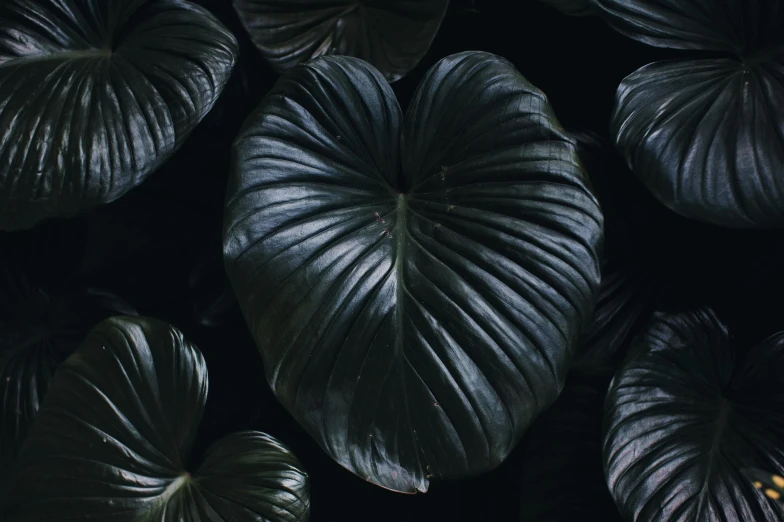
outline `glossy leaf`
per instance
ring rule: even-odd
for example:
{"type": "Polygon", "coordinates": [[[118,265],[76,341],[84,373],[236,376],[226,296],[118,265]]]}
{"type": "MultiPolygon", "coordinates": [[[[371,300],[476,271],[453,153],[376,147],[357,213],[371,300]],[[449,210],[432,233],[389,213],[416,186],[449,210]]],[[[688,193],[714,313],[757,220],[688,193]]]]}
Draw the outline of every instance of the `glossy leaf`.
{"type": "Polygon", "coordinates": [[[493,469],[508,455],[532,420],[558,396],[582,329],[590,318],[598,286],[602,217],[570,140],[559,125],[545,96],[503,59],[486,53],[468,52],[444,58],[424,78],[405,118],[384,78],[363,61],[346,57],[321,58],[299,67],[283,78],[249,119],[236,142],[225,216],[224,251],[227,269],[242,309],[264,359],[268,380],[280,401],[335,460],[359,476],[389,489],[406,492],[426,491],[431,477],[457,478],[493,469]]]}
{"type": "Polygon", "coordinates": [[[295,456],[278,441],[262,433],[244,432],[231,435],[211,446],[200,468],[191,474],[185,466],[207,396],[207,371],[201,353],[174,328],[153,319],[119,317],[104,321],[93,330],[74,355],[63,364],[54,379],[39,416],[20,455],[12,491],[9,520],[48,522],[78,520],[111,520],[121,522],[284,522],[305,521],[308,513],[308,478],[295,456]]]}
{"type": "Polygon", "coordinates": [[[282,71],[320,55],[345,55],[360,58],[374,65],[390,82],[399,79],[415,67],[427,52],[443,20],[449,0],[234,0],[235,8],[255,44],[264,56],[277,70],[282,71]]]}
{"type": "Polygon", "coordinates": [[[233,36],[207,11],[184,0],[7,0],[0,4],[0,229],[25,229],[48,217],[67,217],[114,200],[138,185],[181,145],[192,129],[212,107],[228,79],[236,58],[237,44],[233,36]]]}
{"type": "Polygon", "coordinates": [[[643,67],[626,78],[617,90],[612,126],[617,146],[634,172],[660,201],[683,216],[733,228],[780,227],[784,222],[784,180],[780,174],[784,166],[784,118],[776,109],[784,99],[784,1],[772,0],[597,0],[597,4],[611,25],[626,35],[651,45],[732,53],[733,57],[660,62],[643,67]]]}
{"type": "Polygon", "coordinates": [[[3,277],[0,289],[0,413],[0,492],[5,492],[4,482],[8,477],[19,448],[36,416],[54,373],[59,364],[73,352],[92,328],[103,319],[116,314],[131,315],[136,313],[125,301],[111,293],[93,289],[71,289],[52,295],[40,288],[29,285],[26,280],[17,276],[3,277]]]}
{"type": "Polygon", "coordinates": [[[578,520],[609,522],[624,522],[609,493],[602,471],[602,429],[603,409],[606,386],[589,380],[576,380],[570,375],[568,383],[556,402],[535,422],[522,444],[523,448],[521,459],[522,480],[520,498],[520,522],[571,522],[578,520]]]}
{"type": "Polygon", "coordinates": [[[595,0],[541,0],[551,5],[565,14],[572,16],[588,16],[596,14],[599,11],[595,4],[595,0]]]}
{"type": "Polygon", "coordinates": [[[779,0],[593,0],[610,25],[623,34],[650,45],[682,49],[725,51],[741,55],[769,46],[782,43],[781,27],[784,22],[784,3],[779,0]]]}
{"type": "Polygon", "coordinates": [[[783,519],[784,511],[759,492],[743,473],[744,468],[757,467],[780,475],[784,469],[784,395],[781,384],[784,379],[784,334],[778,334],[764,341],[738,361],[727,328],[708,309],[677,315],[658,314],[647,330],[637,340],[635,350],[616,375],[608,393],[605,412],[604,458],[609,487],[622,514],[629,520],[644,522],[747,520],[774,522],[783,519]]]}
{"type": "Polygon", "coordinates": [[[774,60],[753,64],[744,64],[731,59],[691,60],[659,62],[643,67],[625,79],[618,89],[612,125],[618,146],[636,174],[658,199],[673,210],[687,217],[735,228],[782,226],[784,218],[784,115],[775,108],[784,106],[784,48],[774,60]]]}

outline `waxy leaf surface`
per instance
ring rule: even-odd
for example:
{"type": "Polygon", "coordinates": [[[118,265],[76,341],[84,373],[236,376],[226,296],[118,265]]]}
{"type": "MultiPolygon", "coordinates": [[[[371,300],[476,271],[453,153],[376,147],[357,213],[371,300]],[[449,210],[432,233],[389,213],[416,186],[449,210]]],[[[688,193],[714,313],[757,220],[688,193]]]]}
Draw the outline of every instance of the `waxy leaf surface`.
{"type": "Polygon", "coordinates": [[[233,68],[237,52],[236,39],[205,9],[183,0],[4,0],[0,5],[0,229],[16,230],[30,227],[47,217],[68,217],[114,200],[138,185],[171,155],[216,102],[233,68]]]}
{"type": "Polygon", "coordinates": [[[9,521],[65,522],[75,520],[109,520],[122,522],[305,522],[309,511],[308,478],[295,456],[277,440],[260,432],[238,432],[218,441],[208,450],[200,467],[192,472],[185,468],[207,396],[207,372],[202,354],[177,329],[154,319],[115,317],[98,324],[77,351],[59,369],[21,453],[10,496],[9,521]]]}
{"type": "Polygon", "coordinates": [[[657,314],[649,326],[636,340],[630,356],[616,374],[607,396],[605,408],[604,461],[609,488],[625,519],[646,522],[753,520],[760,522],[779,522],[784,516],[784,510],[763,495],[742,472],[747,467],[761,468],[780,475],[784,469],[784,361],[784,334],[778,334],[763,341],[742,358],[737,357],[727,328],[708,309],[676,315],[657,314]]]}
{"type": "Polygon", "coordinates": [[[360,58],[374,65],[390,82],[399,79],[415,67],[427,52],[441,24],[448,6],[448,0],[234,0],[235,8],[254,42],[264,56],[277,70],[282,71],[320,55],[345,55],[360,58]]]}
{"type": "Polygon", "coordinates": [[[17,273],[0,279],[0,428],[0,498],[6,490],[4,486],[8,478],[18,451],[39,409],[56,369],[79,345],[90,330],[102,320],[113,315],[136,315],[135,311],[125,301],[111,293],[88,288],[66,289],[53,295],[29,283],[17,273]]]}
{"type": "Polygon", "coordinates": [[[582,330],[587,327],[598,290],[602,216],[571,141],[560,126],[545,96],[503,59],[487,53],[469,52],[444,58],[424,78],[405,117],[382,75],[363,61],[346,57],[324,57],[299,67],[282,79],[248,121],[236,142],[226,208],[224,250],[227,270],[247,321],[264,359],[268,381],[281,402],[336,461],[365,479],[398,492],[426,491],[431,477],[457,478],[493,469],[508,455],[532,420],[558,396],[582,330]]]}
{"type": "Polygon", "coordinates": [[[662,203],[683,216],[731,228],[771,228],[784,226],[784,113],[780,110],[784,101],[784,1],[775,0],[597,0],[610,25],[631,37],[656,46],[712,51],[725,56],[657,62],[641,68],[624,79],[617,91],[612,123],[612,133],[619,149],[633,171],[662,203]]]}

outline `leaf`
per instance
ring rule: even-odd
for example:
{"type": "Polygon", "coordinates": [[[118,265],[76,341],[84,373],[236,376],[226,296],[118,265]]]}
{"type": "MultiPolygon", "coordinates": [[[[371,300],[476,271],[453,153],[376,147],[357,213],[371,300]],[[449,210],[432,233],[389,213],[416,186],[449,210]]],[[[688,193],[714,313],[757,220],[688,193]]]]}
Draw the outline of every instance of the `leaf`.
{"type": "Polygon", "coordinates": [[[106,320],[94,329],[77,351],[58,370],[35,424],[20,455],[11,496],[10,521],[111,520],[121,522],[259,522],[291,522],[308,520],[308,477],[294,455],[273,437],[257,432],[243,432],[229,436],[210,447],[200,468],[193,475],[185,466],[207,396],[207,371],[201,353],[174,328],[154,319],[121,317],[106,320]]]}
{"type": "Polygon", "coordinates": [[[398,80],[414,68],[426,54],[444,18],[449,2],[444,0],[234,0],[235,8],[256,46],[276,70],[283,71],[308,60],[323,55],[345,55],[360,58],[372,64],[391,82],[398,80]]]}
{"type": "Polygon", "coordinates": [[[621,517],[608,491],[602,471],[602,418],[605,388],[587,380],[576,380],[570,375],[567,385],[558,399],[534,424],[522,444],[524,450],[521,458],[522,484],[520,499],[521,513],[520,522],[571,522],[575,520],[595,520],[605,522],[624,522],[621,517]]]}
{"type": "Polygon", "coordinates": [[[600,291],[593,322],[585,334],[572,370],[581,373],[593,373],[597,371],[609,371],[610,376],[623,358],[633,338],[651,317],[655,301],[654,279],[641,267],[631,264],[621,264],[614,259],[606,259],[602,265],[602,277],[600,291]]]}
{"type": "Polygon", "coordinates": [[[784,167],[784,117],[774,109],[784,103],[784,2],[763,0],[596,0],[604,16],[613,27],[630,37],[655,46],[731,53],[735,56],[689,60],[657,62],[643,67],[626,78],[618,88],[611,128],[617,146],[634,172],[660,201],[674,211],[686,217],[732,228],[770,228],[784,225],[784,207],[779,203],[784,195],[784,179],[779,175],[784,167]]]}
{"type": "Polygon", "coordinates": [[[109,292],[88,288],[68,288],[53,296],[40,288],[31,285],[17,274],[17,277],[5,277],[0,285],[0,400],[0,424],[2,428],[0,435],[0,498],[6,492],[5,485],[20,446],[37,414],[56,368],[73,352],[92,328],[100,321],[114,314],[135,315],[135,310],[119,297],[109,292]]]}
{"type": "Polygon", "coordinates": [[[725,51],[741,55],[754,50],[781,43],[781,26],[784,21],[784,3],[779,0],[594,0],[602,15],[612,27],[625,35],[649,45],[681,49],[725,51]]]}
{"type": "Polygon", "coordinates": [[[460,478],[493,469],[508,455],[532,420],[558,396],[583,326],[589,319],[598,287],[602,217],[570,140],[559,125],[545,96],[503,59],[487,53],[467,52],[445,58],[425,76],[405,118],[384,78],[367,64],[351,57],[323,57],[297,68],[281,80],[247,122],[235,144],[225,217],[224,250],[226,266],[240,305],[264,359],[268,382],[281,402],[335,461],[368,481],[399,492],[426,492],[431,477],[460,478]]]}
{"type": "Polygon", "coordinates": [[[737,360],[729,332],[709,309],[676,315],[658,314],[647,330],[637,338],[633,353],[616,374],[607,396],[605,412],[604,461],[609,487],[622,514],[627,520],[664,522],[691,520],[712,521],[729,520],[780,521],[784,511],[766,498],[743,474],[744,467],[755,467],[781,474],[784,467],[784,398],[781,383],[784,379],[784,334],[773,335],[751,350],[743,360],[737,360]]]}
{"type": "Polygon", "coordinates": [[[619,264],[614,258],[602,262],[602,283],[593,323],[584,335],[577,358],[568,376],[565,387],[555,403],[538,418],[523,440],[520,462],[522,481],[520,498],[521,522],[571,522],[578,519],[623,522],[609,493],[602,471],[602,424],[605,393],[615,370],[626,352],[634,336],[652,315],[653,282],[644,271],[633,265],[619,264]]]}
{"type": "Polygon", "coordinates": [[[13,230],[28,228],[48,217],[69,217],[93,207],[113,201],[141,183],[175,151],[214,104],[232,71],[238,49],[235,38],[207,11],[184,0],[5,0],[0,6],[0,209],[0,229],[13,230]]]}
{"type": "Polygon", "coordinates": [[[784,176],[784,117],[773,108],[784,106],[784,51],[773,60],[754,64],[745,64],[729,59],[689,60],[659,62],[643,67],[625,79],[618,89],[612,123],[617,145],[636,174],[659,200],[673,210],[687,217],[733,228],[774,227],[784,225],[784,176]]]}
{"type": "Polygon", "coordinates": [[[595,4],[595,0],[541,0],[557,9],[563,13],[572,16],[590,16],[596,14],[598,10],[595,4]]]}

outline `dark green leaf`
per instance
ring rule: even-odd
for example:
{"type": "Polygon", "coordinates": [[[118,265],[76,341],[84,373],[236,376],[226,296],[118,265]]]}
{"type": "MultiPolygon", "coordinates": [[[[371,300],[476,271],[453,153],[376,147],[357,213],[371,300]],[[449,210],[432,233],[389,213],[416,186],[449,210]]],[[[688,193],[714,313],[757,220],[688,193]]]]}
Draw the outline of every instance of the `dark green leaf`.
{"type": "Polygon", "coordinates": [[[741,228],[782,226],[784,220],[784,117],[777,107],[784,107],[784,49],[775,59],[754,64],[728,59],[659,62],[643,67],[625,79],[618,89],[612,125],[617,144],[635,173],[661,202],[682,215],[724,226],[741,228]]]}
{"type": "Polygon", "coordinates": [[[59,522],[85,520],[128,522],[298,522],[306,520],[309,509],[308,478],[295,456],[275,439],[256,431],[233,434],[211,446],[201,467],[191,474],[185,466],[207,396],[207,373],[201,353],[174,328],[153,319],[117,317],[105,321],[95,328],[80,347],[57,371],[38,418],[21,452],[10,498],[10,522],[59,522]]]}
{"type": "Polygon", "coordinates": [[[611,25],[628,36],[655,46],[733,53],[733,57],[661,62],[643,67],[625,79],[617,91],[612,127],[617,145],[634,172],[660,201],[683,216],[733,228],[778,227],[784,224],[784,177],[784,118],[777,109],[784,100],[784,2],[778,0],[596,0],[611,25]]]}
{"type": "Polygon", "coordinates": [[[426,491],[431,477],[456,478],[491,470],[505,458],[535,417],[558,397],[580,334],[590,317],[598,287],[602,216],[570,140],[559,125],[545,96],[521,76],[506,59],[474,51],[446,57],[426,75],[404,119],[385,78],[363,61],[346,57],[321,58],[299,67],[282,79],[247,123],[236,143],[225,218],[224,249],[227,269],[243,312],[265,360],[267,378],[280,401],[336,461],[368,481],[402,492],[426,491]]]}
{"type": "Polygon", "coordinates": [[[602,424],[605,393],[617,366],[635,335],[652,313],[652,280],[641,271],[630,265],[619,265],[614,259],[602,263],[602,286],[592,325],[584,336],[576,362],[568,376],[565,388],[555,403],[537,419],[525,438],[520,463],[522,470],[522,486],[520,500],[521,522],[571,522],[575,520],[595,520],[605,522],[623,522],[608,491],[602,470],[602,424]]]}
{"type": "Polygon", "coordinates": [[[737,360],[729,332],[710,310],[674,315],[658,314],[647,330],[637,339],[633,353],[616,375],[608,393],[605,414],[604,458],[609,487],[621,512],[627,519],[639,522],[702,521],[732,521],[779,522],[784,516],[784,511],[769,500],[742,474],[745,467],[756,467],[780,474],[784,469],[784,371],[784,334],[778,334],[764,341],[748,353],[743,360],[737,360]]]}
{"type": "Polygon", "coordinates": [[[4,0],[0,5],[0,229],[25,229],[48,217],[66,217],[114,200],[141,183],[174,152],[214,104],[233,68],[238,46],[233,36],[207,11],[184,0],[4,0]]]}
{"type": "Polygon", "coordinates": [[[571,375],[566,387],[555,403],[536,421],[523,442],[523,453],[521,457],[522,475],[522,485],[520,498],[521,522],[570,522],[579,521],[624,522],[621,517],[608,491],[602,470],[602,432],[603,406],[606,387],[589,381],[575,381],[571,375]]]}
{"type": "Polygon", "coordinates": [[[137,313],[124,301],[111,293],[92,289],[69,289],[52,296],[42,289],[28,284],[26,280],[16,274],[0,279],[0,400],[0,427],[0,493],[5,491],[5,485],[20,445],[24,439],[46,393],[55,370],[77,347],[92,328],[100,321],[114,314],[132,315],[137,313]]]}
{"type": "Polygon", "coordinates": [[[312,58],[324,55],[345,55],[360,58],[374,65],[390,82],[399,79],[415,67],[427,52],[443,20],[449,0],[234,0],[234,4],[253,41],[267,60],[278,70],[282,71],[312,58]]]}
{"type": "Polygon", "coordinates": [[[780,0],[594,0],[610,25],[623,34],[650,45],[673,48],[724,51],[742,54],[774,44],[781,43],[784,20],[784,3],[780,0]]]}
{"type": "Polygon", "coordinates": [[[596,14],[599,11],[595,4],[595,0],[540,0],[553,6],[565,14],[572,16],[588,16],[596,14]]]}

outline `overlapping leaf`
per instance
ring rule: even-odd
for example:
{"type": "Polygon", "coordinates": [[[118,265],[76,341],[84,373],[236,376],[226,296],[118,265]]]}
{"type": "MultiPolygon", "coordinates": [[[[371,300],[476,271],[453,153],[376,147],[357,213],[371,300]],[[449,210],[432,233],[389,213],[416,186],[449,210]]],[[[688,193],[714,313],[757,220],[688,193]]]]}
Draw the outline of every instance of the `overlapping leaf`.
{"type": "Polygon", "coordinates": [[[118,317],[106,320],[95,328],[73,356],[59,368],[34,426],[21,453],[13,484],[8,520],[48,522],[78,520],[110,520],[120,522],[298,522],[308,520],[308,478],[295,456],[277,440],[259,432],[243,432],[228,436],[211,447],[199,469],[192,474],[185,467],[207,395],[207,374],[202,355],[175,329],[154,319],[118,317]]]}
{"type": "Polygon", "coordinates": [[[784,18],[784,3],[779,0],[592,0],[612,27],[631,38],[655,46],[683,49],[725,51],[741,55],[772,45],[780,44],[781,23],[784,18]]]}
{"type": "Polygon", "coordinates": [[[629,520],[644,522],[746,520],[772,522],[782,520],[784,511],[763,495],[743,473],[744,468],[753,467],[780,474],[784,468],[784,395],[781,383],[784,378],[784,334],[778,334],[764,341],[748,353],[744,360],[736,360],[729,332],[709,310],[678,315],[659,314],[637,341],[635,350],[616,375],[607,396],[605,415],[604,458],[609,487],[622,514],[629,520]]]}
{"type": "Polygon", "coordinates": [[[545,96],[522,77],[505,59],[476,51],[445,57],[423,80],[405,119],[385,78],[364,62],[348,57],[321,58],[299,67],[283,78],[247,123],[236,143],[226,211],[224,249],[228,273],[248,323],[265,360],[267,377],[278,398],[336,461],[367,480],[401,492],[426,491],[430,477],[461,477],[489,470],[503,460],[538,413],[554,401],[561,388],[580,334],[590,317],[598,287],[602,217],[570,140],[560,127],[545,96]]]}
{"type": "Polygon", "coordinates": [[[448,6],[447,0],[234,0],[235,7],[254,42],[268,61],[277,69],[282,71],[315,57],[323,55],[345,55],[360,58],[374,65],[390,81],[397,80],[414,68],[428,50],[441,24],[448,6]]]}
{"type": "Polygon", "coordinates": [[[5,491],[5,485],[18,450],[36,416],[54,373],[59,364],[73,352],[92,328],[100,321],[114,314],[128,315],[137,313],[124,301],[111,293],[90,289],[71,289],[52,296],[42,289],[30,286],[26,280],[17,276],[3,277],[0,281],[0,399],[0,489],[0,499],[5,491]]]}
{"type": "Polygon", "coordinates": [[[621,265],[617,260],[609,259],[602,264],[602,277],[600,291],[592,324],[585,334],[572,369],[580,373],[596,375],[596,372],[607,372],[611,375],[624,356],[633,338],[650,318],[653,312],[655,295],[654,280],[643,268],[629,264],[621,265]]]}
{"type": "Polygon", "coordinates": [[[577,519],[622,522],[621,518],[608,491],[602,470],[602,424],[605,393],[615,370],[635,335],[650,317],[653,305],[651,280],[634,267],[620,266],[613,260],[603,262],[601,290],[592,325],[584,335],[577,359],[568,376],[565,388],[555,403],[537,419],[525,438],[520,462],[522,478],[521,483],[520,506],[522,522],[569,522],[577,519]]]}
{"type": "Polygon", "coordinates": [[[612,126],[617,145],[636,174],[662,203],[684,216],[734,228],[779,227],[784,223],[784,115],[777,108],[784,103],[784,3],[779,0],[697,0],[599,0],[602,11],[612,25],[631,37],[653,45],[731,53],[725,58],[659,62],[643,67],[626,78],[618,88],[612,126]]]}
{"type": "Polygon", "coordinates": [[[184,0],[8,0],[0,3],[0,229],[26,229],[44,218],[68,216],[111,201],[138,185],[171,155],[213,105],[224,86],[233,67],[237,49],[235,38],[207,11],[184,0]]]}
{"type": "Polygon", "coordinates": [[[602,416],[606,386],[604,380],[597,381],[574,379],[571,375],[569,381],[556,402],[536,421],[524,441],[524,450],[521,458],[522,480],[520,499],[521,522],[571,522],[577,520],[595,520],[605,522],[624,522],[607,489],[602,470],[602,416]]]}

